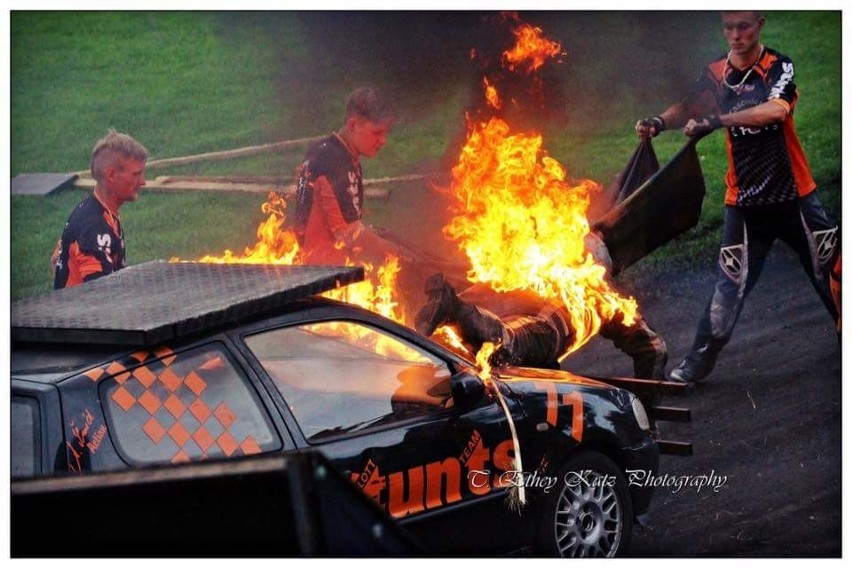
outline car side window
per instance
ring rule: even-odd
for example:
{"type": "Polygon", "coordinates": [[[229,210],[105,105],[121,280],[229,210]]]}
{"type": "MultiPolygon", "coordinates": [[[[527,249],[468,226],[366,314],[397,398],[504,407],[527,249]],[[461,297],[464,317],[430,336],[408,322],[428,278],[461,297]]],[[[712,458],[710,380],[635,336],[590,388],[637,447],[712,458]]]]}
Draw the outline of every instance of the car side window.
{"type": "Polygon", "coordinates": [[[111,434],[122,457],[132,463],[142,464],[159,463],[176,463],[255,454],[278,449],[281,444],[256,394],[221,346],[208,345],[176,354],[170,351],[164,357],[151,361],[102,381],[100,387],[111,434]]]}
{"type": "Polygon", "coordinates": [[[39,458],[41,453],[41,435],[40,412],[37,399],[23,396],[12,396],[11,401],[11,422],[14,426],[11,430],[11,458],[10,469],[12,478],[23,477],[30,477],[40,474],[41,470],[39,458]]]}
{"type": "Polygon", "coordinates": [[[295,417],[308,442],[317,442],[326,437],[434,413],[451,406],[450,369],[445,362],[418,347],[377,329],[358,322],[334,321],[275,329],[246,337],[245,342],[272,379],[295,417]]]}

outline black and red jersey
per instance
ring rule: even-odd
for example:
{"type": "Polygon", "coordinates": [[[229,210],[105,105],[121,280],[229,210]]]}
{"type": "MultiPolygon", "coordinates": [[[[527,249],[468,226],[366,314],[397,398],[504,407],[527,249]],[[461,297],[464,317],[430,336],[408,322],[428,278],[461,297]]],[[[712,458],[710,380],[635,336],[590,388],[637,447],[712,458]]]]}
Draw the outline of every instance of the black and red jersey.
{"type": "Polygon", "coordinates": [[[92,194],[81,202],[72,212],[63,230],[58,258],[55,267],[54,289],[74,286],[116,271],[125,267],[125,245],[120,220],[117,214],[112,213],[92,194]]]}
{"type": "Polygon", "coordinates": [[[303,248],[306,263],[343,264],[347,254],[339,247],[340,234],[353,224],[361,220],[364,191],[361,164],[355,159],[339,136],[333,134],[310,149],[298,173],[294,227],[303,248]]]}
{"type": "Polygon", "coordinates": [[[730,127],[725,131],[729,166],[726,178],[725,204],[741,206],[764,205],[794,200],[812,192],[816,186],[801,145],[796,134],[792,115],[799,95],[794,82],[794,66],[790,58],[770,48],[764,48],[754,66],[743,70],[737,69],[728,63],[726,56],[722,56],[706,67],[697,84],[695,94],[712,91],[721,113],[726,114],[754,107],[771,100],[789,110],[784,122],[761,127],[730,127]]]}

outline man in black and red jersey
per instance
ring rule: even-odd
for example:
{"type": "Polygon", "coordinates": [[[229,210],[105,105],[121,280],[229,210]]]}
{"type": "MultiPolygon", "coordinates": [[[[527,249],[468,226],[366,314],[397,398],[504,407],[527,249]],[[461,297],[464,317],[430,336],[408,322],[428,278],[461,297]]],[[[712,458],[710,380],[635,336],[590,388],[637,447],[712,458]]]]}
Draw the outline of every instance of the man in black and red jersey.
{"type": "Polygon", "coordinates": [[[65,225],[62,236],[54,253],[54,288],[59,289],[78,285],[116,271],[125,267],[125,243],[118,210],[124,202],[137,200],[138,190],[146,184],[144,173],[148,150],[131,137],[111,129],[94,147],[90,164],[91,172],[96,184],[94,192],[76,206],[65,225]]]}
{"type": "Polygon", "coordinates": [[[759,35],[766,21],[757,11],[722,12],[723,32],[731,51],[706,67],[691,95],[653,118],[640,120],[635,127],[640,135],[655,136],[664,130],[684,127],[683,132],[690,137],[704,135],[718,128],[725,128],[729,167],[726,177],[726,214],[719,258],[719,274],[714,292],[701,318],[690,354],[670,375],[673,380],[695,382],[705,379],[713,369],[719,352],[729,340],[746,296],[755,285],[773,242],[779,237],[796,251],[804,269],[831,316],[837,321],[838,314],[829,289],[828,273],[838,246],[837,225],[829,220],[815,193],[815,184],[794,127],[793,112],[799,97],[794,80],[794,65],[790,58],[761,44],[759,35]]]}
{"type": "Polygon", "coordinates": [[[376,88],[362,87],[351,93],[347,102],[344,123],[340,129],[310,149],[299,169],[296,196],[294,227],[302,248],[303,260],[306,264],[323,264],[342,265],[347,259],[381,263],[386,255],[393,254],[399,258],[400,254],[395,245],[380,237],[362,221],[364,189],[360,157],[374,157],[383,146],[396,117],[394,107],[376,88]]]}

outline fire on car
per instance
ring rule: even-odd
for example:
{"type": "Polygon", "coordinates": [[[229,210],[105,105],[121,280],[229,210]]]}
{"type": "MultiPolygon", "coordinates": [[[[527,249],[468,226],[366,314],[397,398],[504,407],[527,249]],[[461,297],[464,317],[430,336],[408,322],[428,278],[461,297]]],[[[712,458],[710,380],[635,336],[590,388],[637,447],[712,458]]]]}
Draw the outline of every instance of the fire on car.
{"type": "Polygon", "coordinates": [[[501,554],[519,550],[574,556],[609,556],[627,551],[634,522],[647,518],[652,489],[628,485],[625,470],[657,471],[659,452],[672,448],[653,437],[654,408],[645,406],[636,395],[610,384],[564,372],[524,368],[496,368],[485,382],[476,365],[408,328],[358,307],[317,296],[363,278],[362,268],[152,262],[135,266],[82,286],[17,301],[12,305],[12,479],[122,471],[156,465],[242,459],[309,448],[318,450],[378,506],[424,543],[429,554],[501,554]],[[507,499],[522,485],[528,497],[521,508],[508,507],[507,499]],[[125,306],[119,311],[98,309],[105,303],[125,306]]]}

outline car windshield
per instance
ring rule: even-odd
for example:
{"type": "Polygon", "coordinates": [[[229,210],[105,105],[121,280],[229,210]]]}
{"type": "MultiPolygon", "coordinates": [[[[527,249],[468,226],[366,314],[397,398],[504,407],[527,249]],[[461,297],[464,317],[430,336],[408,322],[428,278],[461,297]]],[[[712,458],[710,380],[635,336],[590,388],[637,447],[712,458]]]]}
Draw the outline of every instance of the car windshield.
{"type": "Polygon", "coordinates": [[[451,404],[450,371],[446,363],[416,346],[364,324],[347,321],[333,321],[276,329],[247,337],[245,341],[267,372],[284,398],[308,441],[315,442],[329,436],[357,431],[442,410],[451,404]]]}

